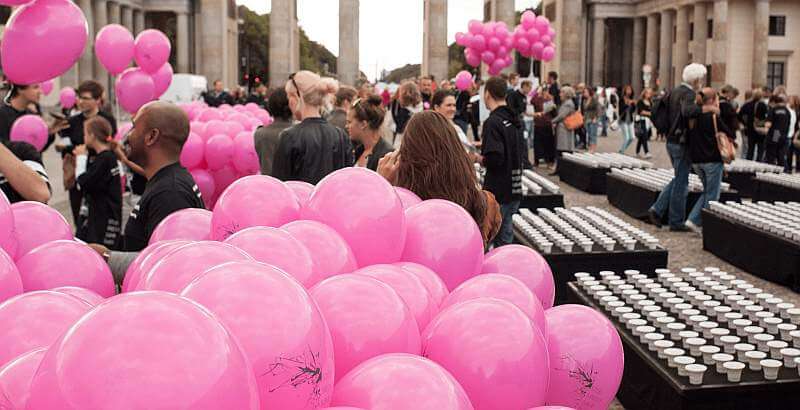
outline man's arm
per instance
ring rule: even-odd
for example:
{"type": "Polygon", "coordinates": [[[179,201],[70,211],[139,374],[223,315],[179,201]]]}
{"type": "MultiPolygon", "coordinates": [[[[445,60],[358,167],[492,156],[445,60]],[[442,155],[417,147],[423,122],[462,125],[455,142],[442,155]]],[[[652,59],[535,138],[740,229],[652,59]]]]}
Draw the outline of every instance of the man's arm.
{"type": "Polygon", "coordinates": [[[0,172],[5,176],[12,188],[26,200],[34,201],[44,203],[48,202],[51,194],[46,181],[37,172],[26,165],[19,159],[4,145],[0,143],[0,172]]]}

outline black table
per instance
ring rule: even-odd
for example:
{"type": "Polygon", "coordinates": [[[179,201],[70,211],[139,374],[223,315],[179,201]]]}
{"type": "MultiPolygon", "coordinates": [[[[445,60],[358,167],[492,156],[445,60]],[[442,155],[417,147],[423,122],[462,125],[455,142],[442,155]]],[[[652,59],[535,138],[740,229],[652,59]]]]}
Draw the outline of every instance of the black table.
{"type": "Polygon", "coordinates": [[[567,286],[572,298],[605,314],[617,329],[623,343],[625,367],[621,383],[616,397],[626,409],[669,410],[727,410],[796,409],[800,408],[800,378],[796,369],[781,367],[777,381],[765,381],[759,372],[753,372],[746,367],[742,373],[742,381],[738,383],[728,382],[725,375],[717,373],[713,366],[709,366],[705,373],[702,385],[690,385],[688,377],[678,376],[677,369],[668,367],[666,360],[658,358],[657,353],[649,351],[634,334],[607,312],[574,282],[570,282],[567,286]]]}
{"type": "Polygon", "coordinates": [[[523,209],[529,209],[535,212],[535,210],[540,208],[553,209],[560,207],[564,207],[564,196],[560,193],[545,193],[538,195],[524,195],[521,201],[520,208],[523,209]]]}
{"type": "Polygon", "coordinates": [[[791,202],[789,201],[800,202],[800,190],[782,185],[759,179],[754,179],[754,184],[753,201],[766,201],[771,202],[778,201],[791,202]]]}
{"type": "Polygon", "coordinates": [[[606,191],[606,179],[605,175],[609,172],[609,168],[596,168],[562,158],[558,162],[558,167],[557,171],[560,179],[561,180],[578,189],[593,194],[604,194],[606,191]]]}
{"type": "Polygon", "coordinates": [[[754,184],[756,173],[753,172],[729,171],[724,174],[723,181],[729,183],[732,189],[736,190],[742,198],[752,198],[755,189],[754,184]]]}
{"type": "MultiPolygon", "coordinates": [[[[595,274],[601,271],[608,270],[621,272],[627,269],[634,269],[654,276],[655,269],[667,267],[668,261],[668,251],[660,246],[652,250],[637,242],[635,250],[629,252],[618,243],[613,251],[607,251],[596,244],[590,253],[582,252],[564,253],[554,245],[552,254],[541,254],[548,263],[554,276],[556,291],[555,304],[558,305],[570,302],[566,284],[571,280],[575,272],[587,272],[595,274]]],[[[515,242],[536,250],[534,246],[525,238],[523,234],[515,229],[515,242]]]]}
{"type": "MultiPolygon", "coordinates": [[[[608,200],[612,205],[634,218],[646,220],[648,216],[648,211],[655,202],[661,191],[643,187],[630,182],[610,173],[607,176],[607,196],[608,200]]],[[[690,213],[693,207],[702,194],[699,192],[689,192],[687,197],[686,216],[690,213]]],[[[720,193],[720,201],[724,202],[731,201],[740,202],[740,195],[735,191],[729,191],[720,193]]],[[[668,220],[668,212],[665,212],[662,218],[662,222],[666,224],[668,220]]]]}
{"type": "Polygon", "coordinates": [[[800,291],[800,244],[782,237],[722,216],[714,211],[703,210],[703,245],[704,249],[733,265],[763,279],[800,291]]]}

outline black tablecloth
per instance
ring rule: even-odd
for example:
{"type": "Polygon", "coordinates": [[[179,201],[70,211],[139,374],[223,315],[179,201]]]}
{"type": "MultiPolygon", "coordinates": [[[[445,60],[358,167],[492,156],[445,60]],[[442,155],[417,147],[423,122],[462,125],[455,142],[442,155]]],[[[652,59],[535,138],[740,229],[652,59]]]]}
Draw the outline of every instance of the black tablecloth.
{"type": "Polygon", "coordinates": [[[560,193],[556,194],[548,193],[550,194],[532,195],[527,195],[522,197],[520,208],[523,209],[529,209],[535,212],[535,210],[539,208],[554,209],[560,207],[564,207],[564,196],[560,193]]]}
{"type": "MultiPolygon", "coordinates": [[[[653,276],[655,269],[667,267],[668,261],[668,251],[660,247],[653,250],[645,248],[641,243],[637,243],[634,251],[629,251],[618,245],[612,252],[606,251],[595,244],[592,252],[567,253],[559,252],[558,248],[554,246],[554,253],[542,255],[548,263],[552,271],[555,280],[556,292],[555,304],[570,303],[567,283],[574,279],[574,272],[585,272],[596,274],[601,271],[608,270],[621,272],[628,269],[634,269],[653,276]]],[[[524,237],[521,233],[515,230],[515,239],[517,243],[536,249],[524,237]]]]}
{"type": "Polygon", "coordinates": [[[726,172],[724,175],[723,181],[729,183],[732,189],[737,191],[742,198],[752,198],[754,191],[754,182],[755,172],[726,172]]]}
{"type": "MultiPolygon", "coordinates": [[[[639,219],[646,219],[648,215],[647,211],[655,202],[661,192],[633,184],[612,174],[607,174],[607,198],[610,203],[630,216],[639,219]]],[[[686,214],[687,218],[694,205],[700,197],[701,193],[697,192],[690,192],[687,197],[686,214]]],[[[740,202],[740,197],[738,192],[732,191],[720,193],[720,201],[731,201],[740,202]]],[[[668,218],[668,211],[662,216],[662,222],[666,225],[668,218]]]]}
{"type": "Polygon", "coordinates": [[[577,162],[561,159],[558,161],[558,175],[561,180],[578,189],[593,194],[604,194],[606,191],[606,179],[605,175],[609,172],[609,168],[594,168],[577,162]]]}
{"type": "Polygon", "coordinates": [[[731,383],[727,381],[726,376],[718,373],[710,365],[704,376],[704,384],[697,386],[689,384],[688,377],[679,376],[676,369],[668,367],[666,360],[658,358],[656,352],[649,351],[646,345],[641,344],[639,339],[600,306],[573,281],[567,287],[571,297],[579,303],[592,307],[604,313],[612,322],[617,329],[623,342],[625,367],[621,384],[616,397],[626,409],[669,410],[705,410],[796,409],[800,408],[800,378],[796,369],[780,368],[779,380],[770,382],[764,380],[760,375],[746,368],[742,375],[742,383],[731,383]]]}
{"type": "Polygon", "coordinates": [[[778,201],[791,201],[800,202],[800,190],[762,180],[758,179],[754,179],[754,184],[753,201],[767,201],[771,202],[778,201]]]}
{"type": "Polygon", "coordinates": [[[727,219],[712,211],[703,210],[703,243],[704,249],[737,267],[766,280],[800,291],[800,245],[787,239],[738,222],[727,219]]]}

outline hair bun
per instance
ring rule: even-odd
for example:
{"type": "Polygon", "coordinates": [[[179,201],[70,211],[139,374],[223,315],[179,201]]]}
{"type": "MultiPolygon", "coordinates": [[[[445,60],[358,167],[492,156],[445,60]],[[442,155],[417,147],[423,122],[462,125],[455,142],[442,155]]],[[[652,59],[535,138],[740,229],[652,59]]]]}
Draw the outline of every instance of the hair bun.
{"type": "Polygon", "coordinates": [[[339,90],[339,86],[338,81],[332,78],[328,77],[321,78],[316,87],[320,91],[324,94],[335,94],[339,90]]]}
{"type": "Polygon", "coordinates": [[[381,106],[383,102],[382,98],[380,96],[373,94],[372,94],[367,97],[366,101],[369,105],[376,106],[381,106]]]}

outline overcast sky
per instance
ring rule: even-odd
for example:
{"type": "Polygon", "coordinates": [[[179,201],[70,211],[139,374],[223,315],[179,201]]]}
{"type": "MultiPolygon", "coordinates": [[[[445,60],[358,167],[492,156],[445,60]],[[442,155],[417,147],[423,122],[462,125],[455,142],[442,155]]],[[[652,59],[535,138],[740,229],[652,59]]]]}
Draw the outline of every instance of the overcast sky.
{"type": "MultiPolygon", "coordinates": [[[[423,0],[360,0],[359,50],[361,70],[373,79],[380,74],[380,70],[397,68],[408,63],[420,63],[422,59],[423,0]]],[[[297,0],[299,23],[311,40],[321,43],[338,56],[338,0],[297,0]]],[[[471,19],[483,19],[483,0],[448,0],[448,42],[454,42],[455,32],[467,30],[467,22],[471,19]]],[[[259,13],[269,13],[271,0],[237,0],[237,4],[242,4],[259,13]]],[[[540,0],[515,0],[517,10],[537,5],[540,0]]]]}

